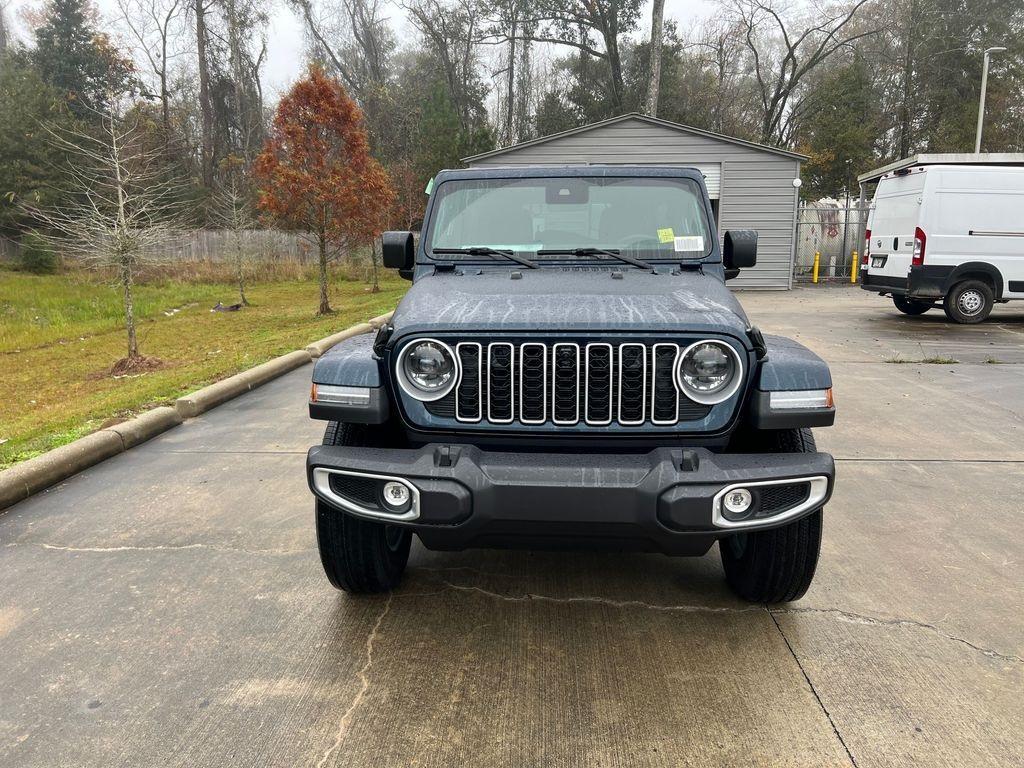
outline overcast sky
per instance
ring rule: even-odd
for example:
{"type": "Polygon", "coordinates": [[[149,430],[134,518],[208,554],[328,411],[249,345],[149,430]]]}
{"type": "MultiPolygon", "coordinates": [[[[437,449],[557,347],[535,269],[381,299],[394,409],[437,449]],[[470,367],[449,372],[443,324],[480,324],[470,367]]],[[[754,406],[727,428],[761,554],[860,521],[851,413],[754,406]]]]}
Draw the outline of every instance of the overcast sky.
{"type": "MultiPolygon", "coordinates": [[[[272,102],[296,79],[302,68],[304,39],[301,21],[281,0],[274,0],[268,32],[268,54],[263,76],[264,90],[272,102]]],[[[712,13],[716,6],[712,0],[666,0],[666,19],[675,19],[682,29],[699,21],[712,13]]],[[[119,15],[117,0],[96,0],[101,13],[108,22],[114,21],[119,15]]],[[[17,16],[19,9],[25,6],[39,6],[39,0],[13,0],[7,9],[16,26],[20,26],[17,16]]],[[[391,16],[397,29],[407,33],[406,22],[402,11],[395,6],[391,16]]],[[[645,37],[649,34],[649,3],[643,13],[640,34],[645,37]]],[[[24,29],[19,29],[19,36],[23,38],[27,36],[24,29]]],[[[115,22],[106,28],[116,28],[115,22]]]]}

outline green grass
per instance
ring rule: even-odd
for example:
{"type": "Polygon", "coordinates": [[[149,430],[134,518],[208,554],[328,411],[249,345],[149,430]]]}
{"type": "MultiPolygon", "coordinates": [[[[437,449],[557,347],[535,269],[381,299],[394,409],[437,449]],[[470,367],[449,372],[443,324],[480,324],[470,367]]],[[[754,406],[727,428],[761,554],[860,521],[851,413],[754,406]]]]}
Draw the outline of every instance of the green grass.
{"type": "Polygon", "coordinates": [[[959,360],[947,357],[939,356],[933,356],[920,359],[906,359],[898,357],[887,359],[884,362],[892,364],[922,364],[945,365],[959,364],[959,360]]]}
{"type": "Polygon", "coordinates": [[[141,353],[164,361],[162,368],[133,376],[117,378],[108,375],[113,363],[127,354],[120,293],[113,286],[79,273],[39,276],[0,270],[0,466],[7,466],[73,440],[96,429],[160,404],[167,404],[183,394],[392,309],[409,284],[400,279],[387,279],[375,295],[364,282],[332,280],[332,301],[336,314],[317,318],[318,293],[315,282],[303,280],[254,283],[246,292],[253,305],[238,312],[216,313],[208,311],[218,301],[229,304],[237,300],[233,288],[226,283],[161,280],[137,286],[136,306],[141,353]]]}

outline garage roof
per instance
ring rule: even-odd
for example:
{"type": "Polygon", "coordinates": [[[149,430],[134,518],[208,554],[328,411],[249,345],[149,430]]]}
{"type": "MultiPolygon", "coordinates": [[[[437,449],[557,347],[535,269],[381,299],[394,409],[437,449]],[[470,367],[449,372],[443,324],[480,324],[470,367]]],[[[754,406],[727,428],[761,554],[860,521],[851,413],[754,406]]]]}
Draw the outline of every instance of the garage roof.
{"type": "Polygon", "coordinates": [[[627,120],[637,120],[677,131],[746,147],[802,161],[807,160],[808,156],[782,149],[719,134],[637,113],[628,113],[623,115],[507,147],[463,158],[463,162],[470,163],[485,158],[490,158],[514,152],[520,149],[546,143],[568,136],[581,133],[627,120]]]}

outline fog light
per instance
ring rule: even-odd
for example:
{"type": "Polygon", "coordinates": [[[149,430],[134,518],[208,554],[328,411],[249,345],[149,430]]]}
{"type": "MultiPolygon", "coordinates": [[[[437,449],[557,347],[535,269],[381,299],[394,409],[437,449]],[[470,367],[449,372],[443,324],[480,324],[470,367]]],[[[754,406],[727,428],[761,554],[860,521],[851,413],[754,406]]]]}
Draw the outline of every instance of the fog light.
{"type": "Polygon", "coordinates": [[[411,496],[409,488],[405,484],[394,481],[389,481],[384,485],[382,493],[384,503],[389,507],[395,510],[402,510],[408,507],[411,496]]]}
{"type": "Polygon", "coordinates": [[[726,518],[732,520],[744,519],[752,508],[753,498],[752,493],[748,490],[744,488],[738,488],[730,490],[723,498],[722,501],[725,511],[726,518]]]}

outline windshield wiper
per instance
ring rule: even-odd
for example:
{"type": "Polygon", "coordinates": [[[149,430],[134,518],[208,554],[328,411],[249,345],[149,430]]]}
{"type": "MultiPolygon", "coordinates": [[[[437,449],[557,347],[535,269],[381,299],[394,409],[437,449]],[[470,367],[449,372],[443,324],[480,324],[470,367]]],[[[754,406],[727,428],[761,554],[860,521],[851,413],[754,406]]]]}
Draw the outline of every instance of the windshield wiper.
{"type": "Polygon", "coordinates": [[[436,248],[432,249],[432,253],[437,254],[463,254],[476,256],[477,255],[493,255],[502,256],[518,263],[524,266],[535,269],[540,267],[537,263],[527,258],[520,256],[509,250],[500,250],[485,246],[474,246],[476,247],[456,248],[436,248]]]}
{"type": "Polygon", "coordinates": [[[538,255],[547,255],[568,254],[576,256],[601,255],[609,256],[621,261],[652,272],[656,271],[654,266],[649,263],[622,253],[618,250],[611,250],[594,247],[579,247],[581,248],[569,249],[538,250],[538,255]]]}

